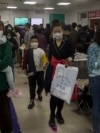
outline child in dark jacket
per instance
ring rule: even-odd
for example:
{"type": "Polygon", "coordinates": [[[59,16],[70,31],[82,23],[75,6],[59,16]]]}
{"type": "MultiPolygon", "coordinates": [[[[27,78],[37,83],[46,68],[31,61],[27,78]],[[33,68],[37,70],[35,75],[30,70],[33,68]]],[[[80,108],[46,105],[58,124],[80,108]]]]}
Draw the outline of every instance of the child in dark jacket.
{"type": "Polygon", "coordinates": [[[41,101],[42,101],[42,94],[41,94],[44,87],[44,71],[43,69],[46,65],[48,61],[47,60],[45,52],[40,48],[38,48],[39,43],[38,40],[37,36],[32,36],[30,40],[30,45],[27,51],[26,52],[24,59],[23,68],[27,73],[28,78],[29,82],[30,94],[30,102],[28,106],[28,109],[32,109],[34,106],[34,100],[36,95],[35,93],[36,87],[36,83],[38,86],[37,94],[38,96],[38,100],[41,101]]]}

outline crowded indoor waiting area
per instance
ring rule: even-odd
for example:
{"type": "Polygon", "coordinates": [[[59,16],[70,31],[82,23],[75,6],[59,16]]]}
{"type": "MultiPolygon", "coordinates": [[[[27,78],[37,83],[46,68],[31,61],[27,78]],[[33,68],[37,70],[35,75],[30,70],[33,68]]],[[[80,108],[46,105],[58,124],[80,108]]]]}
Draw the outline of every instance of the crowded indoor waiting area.
{"type": "Polygon", "coordinates": [[[100,133],[100,1],[98,0],[0,0],[0,133],[100,133]]]}

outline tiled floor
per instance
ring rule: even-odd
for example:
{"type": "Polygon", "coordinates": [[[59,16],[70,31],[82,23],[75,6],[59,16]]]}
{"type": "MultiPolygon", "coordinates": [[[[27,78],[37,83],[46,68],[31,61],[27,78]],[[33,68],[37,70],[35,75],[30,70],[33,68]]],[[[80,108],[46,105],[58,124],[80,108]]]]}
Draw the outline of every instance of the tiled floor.
{"type": "MultiPolygon", "coordinates": [[[[23,83],[27,81],[26,77],[20,69],[17,69],[15,73],[16,73],[16,85],[23,93],[23,97],[19,99],[13,99],[13,100],[15,107],[18,118],[19,123],[21,128],[22,133],[53,133],[49,127],[48,125],[49,113],[49,96],[46,97],[45,95],[42,103],[36,102],[35,105],[34,109],[30,110],[27,109],[27,104],[28,106],[29,100],[28,85],[23,83]]],[[[75,104],[67,105],[65,104],[63,111],[63,116],[65,120],[65,124],[63,125],[58,125],[58,129],[57,133],[91,133],[90,128],[91,130],[91,119],[86,116],[79,115],[77,114],[73,111],[76,107],[76,105],[75,104]]]]}

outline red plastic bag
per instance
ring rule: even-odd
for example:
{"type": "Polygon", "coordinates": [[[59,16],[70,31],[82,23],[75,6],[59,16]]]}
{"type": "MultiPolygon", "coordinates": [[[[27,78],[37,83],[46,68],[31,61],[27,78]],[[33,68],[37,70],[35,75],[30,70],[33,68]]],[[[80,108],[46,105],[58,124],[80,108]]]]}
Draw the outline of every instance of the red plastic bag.
{"type": "Polygon", "coordinates": [[[79,85],[75,84],[74,91],[72,97],[72,101],[77,101],[78,97],[78,86],[79,85]]]}

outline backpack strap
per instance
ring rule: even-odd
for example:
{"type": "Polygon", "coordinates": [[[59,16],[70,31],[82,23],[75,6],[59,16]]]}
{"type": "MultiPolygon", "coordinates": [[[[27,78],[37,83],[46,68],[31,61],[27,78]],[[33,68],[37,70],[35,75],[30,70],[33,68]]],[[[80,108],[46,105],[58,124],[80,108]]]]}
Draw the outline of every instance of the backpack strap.
{"type": "Polygon", "coordinates": [[[35,65],[33,52],[33,48],[29,48],[27,52],[27,59],[28,69],[28,73],[30,73],[31,72],[36,73],[36,69],[35,65]]]}

